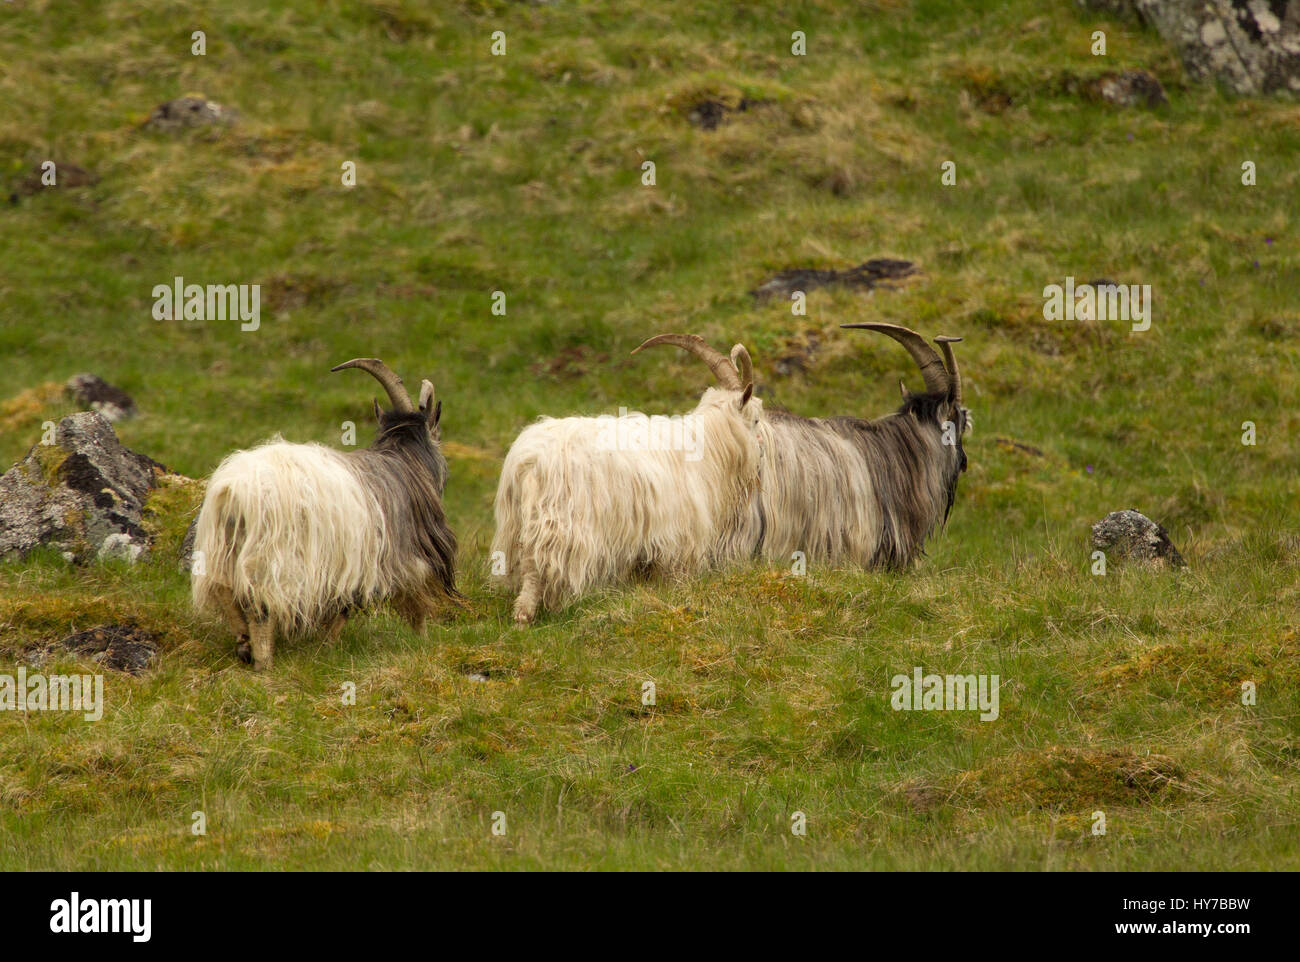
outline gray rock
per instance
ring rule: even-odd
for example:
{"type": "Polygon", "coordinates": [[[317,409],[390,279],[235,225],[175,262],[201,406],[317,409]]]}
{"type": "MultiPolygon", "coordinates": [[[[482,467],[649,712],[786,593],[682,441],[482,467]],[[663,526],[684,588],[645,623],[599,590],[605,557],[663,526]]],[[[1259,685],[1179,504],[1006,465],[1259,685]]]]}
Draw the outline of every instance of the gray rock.
{"type": "Polygon", "coordinates": [[[157,106],[143,126],[147,129],[173,132],[187,128],[233,124],[238,116],[237,112],[218,103],[195,96],[183,96],[157,106]]]}
{"type": "Polygon", "coordinates": [[[1151,566],[1186,567],[1186,563],[1169,538],[1164,528],[1136,510],[1128,509],[1111,513],[1092,526],[1092,548],[1106,553],[1108,559],[1117,558],[1151,566]]]}
{"type": "Polygon", "coordinates": [[[99,412],[81,412],[60,420],[53,445],[35,445],[24,458],[0,478],[0,558],[12,555],[23,556],[40,545],[56,547],[65,557],[80,563],[99,556],[139,559],[150,546],[142,524],[143,505],[159,474],[167,472],[162,465],[121,445],[108,422],[99,412]]]}
{"type": "Polygon", "coordinates": [[[65,391],[71,398],[86,409],[98,411],[111,423],[135,417],[138,412],[134,400],[122,390],[106,382],[95,374],[82,373],[73,376],[65,385],[65,391]]]}
{"type": "Polygon", "coordinates": [[[193,562],[193,555],[198,517],[197,512],[189,525],[183,538],[179,553],[180,568],[185,571],[189,571],[193,562]]]}
{"type": "Polygon", "coordinates": [[[1147,70],[1126,70],[1121,72],[1104,74],[1095,81],[1095,89],[1097,97],[1106,102],[1122,107],[1142,106],[1152,108],[1167,105],[1168,100],[1164,90],[1158,79],[1147,70]]]}
{"type": "Polygon", "coordinates": [[[1125,16],[1131,14],[1155,28],[1164,40],[1176,49],[1189,75],[1200,80],[1219,79],[1241,96],[1281,92],[1300,93],[1300,4],[1283,0],[1075,0],[1080,7],[1100,14],[1125,16]]]}
{"type": "Polygon", "coordinates": [[[1216,78],[1225,82],[1235,93],[1247,95],[1285,91],[1300,93],[1300,4],[1261,0],[1134,0],[1141,16],[1158,30],[1164,40],[1176,48],[1189,74],[1198,79],[1216,78]]]}

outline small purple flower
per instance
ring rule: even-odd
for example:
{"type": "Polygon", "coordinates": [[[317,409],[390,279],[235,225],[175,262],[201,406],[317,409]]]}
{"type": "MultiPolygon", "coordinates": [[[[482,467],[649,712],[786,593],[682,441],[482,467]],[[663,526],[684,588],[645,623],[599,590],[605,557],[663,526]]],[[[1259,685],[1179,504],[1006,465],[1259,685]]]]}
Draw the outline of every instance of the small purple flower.
{"type": "Polygon", "coordinates": [[[1261,265],[1257,259],[1253,261],[1253,266],[1257,268],[1261,265]]]}
{"type": "Polygon", "coordinates": [[[1086,469],[1087,473],[1092,473],[1094,469],[1093,470],[1093,465],[1089,464],[1087,466],[1086,464],[1086,469]]]}
{"type": "Polygon", "coordinates": [[[1271,246],[1273,243],[1273,238],[1269,237],[1266,237],[1265,240],[1266,245],[1271,246]]]}

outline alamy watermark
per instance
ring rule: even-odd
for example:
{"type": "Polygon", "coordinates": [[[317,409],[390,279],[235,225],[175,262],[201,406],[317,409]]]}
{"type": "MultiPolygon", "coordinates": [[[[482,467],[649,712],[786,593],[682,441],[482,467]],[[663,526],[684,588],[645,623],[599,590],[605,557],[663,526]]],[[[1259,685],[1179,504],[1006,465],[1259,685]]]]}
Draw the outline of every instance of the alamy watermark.
{"type": "Polygon", "coordinates": [[[215,285],[185,284],[183,276],[175,276],[172,284],[158,284],[151,290],[154,301],[152,316],[157,320],[241,320],[241,331],[256,331],[260,326],[260,285],[235,284],[215,285]]]}
{"type": "Polygon", "coordinates": [[[1132,330],[1136,332],[1147,331],[1151,325],[1151,285],[1125,285],[1104,281],[1076,284],[1073,276],[1066,276],[1064,285],[1050,284],[1043,288],[1044,305],[1042,314],[1046,320],[1120,320],[1132,322],[1132,330]]]}
{"type": "Polygon", "coordinates": [[[82,712],[85,721],[99,721],[103,715],[103,675],[46,675],[39,673],[28,674],[26,668],[18,667],[16,675],[0,673],[0,711],[30,712],[35,711],[67,711],[82,712]]]}
{"type": "Polygon", "coordinates": [[[152,899],[84,899],[74,890],[68,899],[56,899],[51,904],[50,932],[57,934],[129,934],[136,943],[150,942],[152,899]]]}
{"type": "Polygon", "coordinates": [[[895,711],[978,710],[982,721],[995,721],[1000,715],[999,699],[1000,679],[999,675],[952,675],[924,674],[922,667],[913,667],[912,675],[898,674],[891,679],[891,705],[895,711]]]}
{"type": "Polygon", "coordinates": [[[625,407],[620,407],[618,416],[608,415],[599,416],[596,443],[599,450],[618,451],[684,451],[686,461],[700,461],[703,456],[698,440],[694,418],[681,416],[648,416],[634,412],[630,414],[625,407]]]}

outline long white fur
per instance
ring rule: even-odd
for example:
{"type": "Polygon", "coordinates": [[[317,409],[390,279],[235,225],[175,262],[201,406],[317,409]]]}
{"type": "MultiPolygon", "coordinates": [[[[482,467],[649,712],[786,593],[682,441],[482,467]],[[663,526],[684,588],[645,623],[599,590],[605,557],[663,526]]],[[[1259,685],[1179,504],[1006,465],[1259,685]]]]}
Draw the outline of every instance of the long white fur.
{"type": "Polygon", "coordinates": [[[274,440],[256,448],[235,452],[224,459],[211,477],[196,529],[194,549],[202,561],[202,573],[195,569],[191,593],[197,607],[222,612],[221,588],[228,589],[244,610],[264,612],[281,634],[298,633],[337,615],[345,604],[367,604],[390,593],[399,579],[419,575],[394,569],[380,503],[358,476],[348,456],[319,444],[296,444],[274,440]]]}
{"type": "Polygon", "coordinates": [[[680,446],[665,450],[655,444],[645,415],[634,412],[620,417],[621,425],[611,426],[611,418],[544,418],[522,431],[506,456],[496,498],[496,532],[491,550],[505,553],[507,584],[518,591],[531,574],[536,579],[540,603],[551,610],[599,585],[615,582],[644,567],[684,575],[733,560],[753,549],[753,536],[745,531],[757,485],[760,454],[756,433],[762,403],[754,397],[740,410],[741,392],[710,388],[692,413],[683,416],[683,431],[694,440],[698,461],[680,446]],[[608,438],[618,428],[624,443],[612,450],[608,438]]]}

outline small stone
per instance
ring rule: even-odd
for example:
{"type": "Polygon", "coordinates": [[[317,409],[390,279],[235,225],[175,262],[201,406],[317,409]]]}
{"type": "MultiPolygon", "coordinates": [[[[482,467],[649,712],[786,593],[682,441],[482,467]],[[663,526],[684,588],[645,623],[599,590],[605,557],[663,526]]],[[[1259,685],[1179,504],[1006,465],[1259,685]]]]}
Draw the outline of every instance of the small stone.
{"type": "Polygon", "coordinates": [[[138,560],[145,549],[144,545],[132,539],[130,535],[123,533],[114,533],[107,536],[101,545],[97,554],[97,558],[106,560],[119,559],[134,562],[138,560]]]}
{"type": "Polygon", "coordinates": [[[135,417],[138,413],[134,400],[119,388],[106,382],[95,374],[81,373],[70,378],[65,386],[65,390],[70,397],[86,409],[97,411],[112,423],[135,417]]]}
{"type": "Polygon", "coordinates": [[[1164,565],[1175,568],[1186,567],[1186,563],[1169,538],[1164,528],[1136,510],[1128,509],[1113,512],[1092,526],[1092,548],[1106,553],[1108,558],[1118,558],[1154,567],[1164,565]]]}
{"type": "Polygon", "coordinates": [[[218,125],[228,125],[234,123],[238,116],[236,111],[199,96],[184,96],[164,103],[155,108],[148,120],[144,123],[144,128],[171,132],[187,128],[218,125]]]}
{"type": "Polygon", "coordinates": [[[1144,70],[1127,70],[1122,72],[1106,74],[1098,78],[1095,84],[1096,95],[1102,100],[1120,107],[1144,106],[1150,108],[1167,105],[1168,99],[1160,82],[1153,74],[1144,70]]]}

